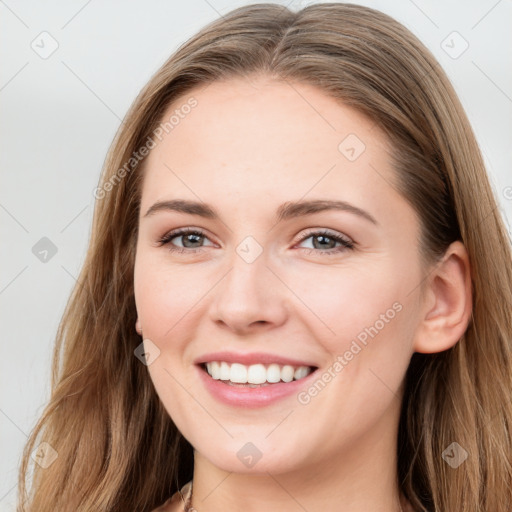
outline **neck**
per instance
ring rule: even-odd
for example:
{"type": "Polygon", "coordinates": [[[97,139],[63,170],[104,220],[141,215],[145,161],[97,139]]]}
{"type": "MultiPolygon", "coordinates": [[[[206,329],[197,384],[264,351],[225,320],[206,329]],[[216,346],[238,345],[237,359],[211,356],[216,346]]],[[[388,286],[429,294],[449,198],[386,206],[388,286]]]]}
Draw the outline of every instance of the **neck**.
{"type": "MultiPolygon", "coordinates": [[[[228,512],[242,510],[249,512],[265,510],[279,510],[283,512],[296,512],[300,510],[312,510],[354,512],[372,511],[377,512],[400,512],[401,508],[397,479],[396,436],[398,424],[386,418],[371,431],[359,436],[355,442],[351,443],[338,453],[333,454],[328,461],[307,459],[302,468],[295,468],[291,471],[274,473],[270,470],[247,473],[236,473],[218,468],[198,452],[194,451],[194,468],[192,506],[198,512],[228,512]],[[379,428],[385,425],[386,430],[379,428]]],[[[403,512],[409,509],[403,504],[403,512]]]]}

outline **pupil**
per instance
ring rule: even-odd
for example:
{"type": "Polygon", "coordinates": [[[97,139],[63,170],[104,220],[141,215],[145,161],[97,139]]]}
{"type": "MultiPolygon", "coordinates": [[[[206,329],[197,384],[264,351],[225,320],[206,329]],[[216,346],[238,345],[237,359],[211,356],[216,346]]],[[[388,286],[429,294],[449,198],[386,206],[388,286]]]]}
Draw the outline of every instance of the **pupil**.
{"type": "MultiPolygon", "coordinates": [[[[202,237],[202,235],[193,234],[189,234],[185,236],[183,240],[185,241],[183,242],[188,242],[190,237],[196,237],[195,243],[196,242],[197,244],[198,240],[196,239],[199,239],[199,242],[202,237]]],[[[184,243],[185,246],[188,247],[187,243],[184,243]]],[[[194,241],[191,242],[194,243],[194,241]]]]}
{"type": "MultiPolygon", "coordinates": [[[[317,239],[321,239],[325,241],[326,239],[327,241],[331,240],[330,238],[324,235],[318,235],[315,237],[315,241],[317,239]]],[[[322,245],[320,246],[325,248],[325,244],[320,244],[322,245]]]]}

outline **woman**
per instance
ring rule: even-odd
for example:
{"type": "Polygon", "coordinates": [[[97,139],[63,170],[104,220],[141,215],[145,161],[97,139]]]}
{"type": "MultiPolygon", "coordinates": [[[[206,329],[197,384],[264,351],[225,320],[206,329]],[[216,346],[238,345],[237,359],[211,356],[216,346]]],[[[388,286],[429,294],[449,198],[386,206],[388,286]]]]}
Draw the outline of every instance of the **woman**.
{"type": "Polygon", "coordinates": [[[376,10],[348,4],[315,4],[296,13],[274,4],[241,7],[211,24],[177,50],[143,89],[128,113],[111,148],[98,189],[93,232],[85,263],[58,332],[51,400],[28,442],[20,472],[20,511],[127,511],[331,510],[509,512],[511,504],[512,277],[510,244],[473,132],[453,88],[431,53],[403,25],[376,10]],[[35,449],[35,474],[30,496],[24,482],[35,449]]]}

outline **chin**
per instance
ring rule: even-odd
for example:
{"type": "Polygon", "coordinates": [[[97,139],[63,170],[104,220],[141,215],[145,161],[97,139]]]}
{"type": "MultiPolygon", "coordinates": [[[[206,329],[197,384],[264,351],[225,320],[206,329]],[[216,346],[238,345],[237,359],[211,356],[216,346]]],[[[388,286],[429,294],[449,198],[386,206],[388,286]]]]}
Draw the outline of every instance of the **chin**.
{"type": "Polygon", "coordinates": [[[242,474],[265,475],[269,473],[275,474],[288,472],[298,468],[301,464],[300,460],[297,460],[297,449],[292,449],[291,451],[279,450],[274,444],[266,443],[253,443],[249,441],[235,442],[230,443],[234,448],[228,447],[224,450],[212,452],[210,446],[204,451],[198,450],[211,464],[224,471],[242,474]]]}

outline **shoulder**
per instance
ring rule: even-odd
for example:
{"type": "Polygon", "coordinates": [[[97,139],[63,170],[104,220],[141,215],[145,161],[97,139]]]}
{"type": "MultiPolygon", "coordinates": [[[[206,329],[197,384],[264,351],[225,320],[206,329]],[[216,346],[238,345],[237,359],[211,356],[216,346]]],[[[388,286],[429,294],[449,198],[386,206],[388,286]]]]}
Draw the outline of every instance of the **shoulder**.
{"type": "Polygon", "coordinates": [[[404,500],[401,504],[403,512],[416,512],[411,503],[408,499],[404,499],[404,500]]]}
{"type": "Polygon", "coordinates": [[[174,495],[157,508],[152,510],[152,512],[182,512],[182,504],[178,493],[175,493],[174,495]]]}
{"type": "Polygon", "coordinates": [[[191,489],[191,482],[189,482],[179,491],[175,492],[172,497],[167,500],[161,505],[157,508],[151,512],[184,512],[184,503],[180,494],[184,496],[185,500],[188,498],[189,493],[191,489]]]}

